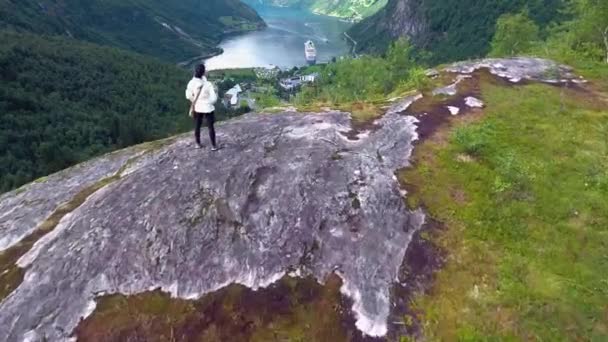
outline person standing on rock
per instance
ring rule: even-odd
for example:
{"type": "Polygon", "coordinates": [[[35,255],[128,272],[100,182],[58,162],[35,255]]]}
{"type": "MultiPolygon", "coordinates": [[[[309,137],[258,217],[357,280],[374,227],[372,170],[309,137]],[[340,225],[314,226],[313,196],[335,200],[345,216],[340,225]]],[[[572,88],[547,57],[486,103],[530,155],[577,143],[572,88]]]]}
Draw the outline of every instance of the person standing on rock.
{"type": "Polygon", "coordinates": [[[212,146],[212,151],[217,151],[216,136],[214,126],[215,121],[214,106],[217,100],[217,95],[212,83],[208,81],[204,74],[206,70],[204,64],[199,64],[195,69],[194,78],[187,84],[186,97],[191,103],[189,115],[194,118],[195,126],[195,139],[197,148],[202,148],[200,134],[203,118],[206,119],[210,139],[212,146]]]}

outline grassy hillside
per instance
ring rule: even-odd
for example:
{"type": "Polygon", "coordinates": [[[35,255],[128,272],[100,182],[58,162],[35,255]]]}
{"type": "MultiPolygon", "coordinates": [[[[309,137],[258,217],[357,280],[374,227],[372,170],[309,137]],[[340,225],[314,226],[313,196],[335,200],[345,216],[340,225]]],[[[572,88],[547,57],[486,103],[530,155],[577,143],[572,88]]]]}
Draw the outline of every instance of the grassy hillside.
{"type": "MultiPolygon", "coordinates": [[[[608,159],[608,101],[604,98],[608,88],[599,88],[597,92],[579,89],[567,89],[538,84],[509,88],[490,82],[481,84],[481,94],[488,107],[479,116],[452,120],[452,125],[417,147],[414,168],[403,173],[400,178],[417,189],[410,194],[410,205],[424,205],[433,217],[443,222],[445,228],[426,235],[427,239],[449,253],[445,265],[439,272],[434,286],[428,295],[418,297],[415,306],[428,340],[457,341],[518,340],[573,341],[605,341],[608,337],[606,316],[608,264],[606,258],[608,235],[608,159]]],[[[608,67],[596,70],[596,77],[607,77],[608,67]]]]}
{"type": "Polygon", "coordinates": [[[0,155],[0,192],[5,191],[105,152],[151,139],[157,139],[182,130],[189,126],[183,90],[189,77],[188,73],[181,69],[146,57],[112,48],[107,48],[58,37],[49,37],[0,31],[0,155]]]}
{"type": "Polygon", "coordinates": [[[254,10],[236,0],[211,0],[207,1],[195,0],[173,1],[151,0],[67,0],[63,1],[39,0],[0,0],[0,28],[5,28],[42,34],[63,35],[100,44],[113,46],[159,57],[168,61],[175,62],[202,55],[217,52],[216,45],[225,33],[255,29],[264,24],[254,10]]]}

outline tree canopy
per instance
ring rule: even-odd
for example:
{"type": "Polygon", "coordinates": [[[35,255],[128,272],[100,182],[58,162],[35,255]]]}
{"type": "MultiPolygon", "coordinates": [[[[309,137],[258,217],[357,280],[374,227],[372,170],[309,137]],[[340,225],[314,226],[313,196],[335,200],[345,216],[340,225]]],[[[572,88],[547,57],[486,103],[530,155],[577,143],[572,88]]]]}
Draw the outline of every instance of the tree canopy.
{"type": "Polygon", "coordinates": [[[496,27],[496,31],[491,42],[491,55],[498,56],[513,56],[530,50],[534,43],[539,40],[539,27],[529,18],[528,13],[525,11],[517,14],[507,14],[500,17],[497,22],[496,27]]]}
{"type": "Polygon", "coordinates": [[[264,23],[254,10],[237,0],[183,0],[179,1],[145,0],[0,0],[0,28],[6,28],[18,31],[42,34],[61,35],[99,44],[112,46],[154,56],[172,62],[181,61],[205,54],[220,52],[216,46],[226,33],[255,29],[264,23]]]}
{"type": "Polygon", "coordinates": [[[185,130],[190,124],[186,114],[187,105],[183,92],[190,75],[184,70],[150,58],[112,48],[108,48],[64,38],[0,31],[0,156],[0,192],[12,189],[41,176],[49,174],[108,151],[149,140],[161,138],[185,130]]]}

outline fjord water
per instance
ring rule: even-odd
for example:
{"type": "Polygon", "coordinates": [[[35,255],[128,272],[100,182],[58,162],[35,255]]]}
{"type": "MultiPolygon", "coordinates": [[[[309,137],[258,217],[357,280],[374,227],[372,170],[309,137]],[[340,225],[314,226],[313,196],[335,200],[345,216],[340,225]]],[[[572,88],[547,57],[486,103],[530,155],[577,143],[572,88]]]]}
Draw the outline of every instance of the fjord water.
{"type": "Polygon", "coordinates": [[[337,18],[316,15],[303,9],[279,8],[264,6],[254,7],[269,26],[262,30],[228,38],[223,41],[220,46],[225,53],[205,61],[209,70],[235,68],[258,67],[274,65],[284,68],[305,65],[304,44],[307,40],[312,40],[317,48],[317,62],[325,62],[331,60],[331,58],[348,54],[350,49],[342,34],[352,25],[337,18]]]}

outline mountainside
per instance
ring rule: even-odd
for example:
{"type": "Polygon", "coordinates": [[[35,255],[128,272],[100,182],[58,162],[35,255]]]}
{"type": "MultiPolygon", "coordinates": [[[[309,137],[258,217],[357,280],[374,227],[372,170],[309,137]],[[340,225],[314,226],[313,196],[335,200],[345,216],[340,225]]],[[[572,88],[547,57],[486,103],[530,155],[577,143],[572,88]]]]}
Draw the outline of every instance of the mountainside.
{"type": "Polygon", "coordinates": [[[377,13],[352,27],[348,33],[357,43],[357,51],[372,53],[384,52],[389,44],[400,37],[411,37],[414,43],[420,43],[428,31],[428,23],[422,12],[421,6],[421,2],[417,0],[390,0],[386,6],[377,13]]]}
{"type": "Polygon", "coordinates": [[[544,340],[605,338],[605,264],[608,180],[606,171],[608,98],[568,67],[538,58],[508,58],[461,62],[427,74],[434,78],[433,88],[384,101],[379,117],[358,122],[354,114],[333,110],[299,113],[251,114],[217,125],[222,150],[194,149],[189,135],[136,146],[102,156],[0,196],[0,339],[37,341],[76,338],[99,341],[278,340],[333,341],[403,340],[405,335],[422,340],[514,340],[532,336],[544,340]],[[425,297],[439,266],[436,288],[425,297]]]}
{"type": "Polygon", "coordinates": [[[302,7],[307,8],[316,13],[326,15],[356,20],[360,20],[375,13],[385,6],[388,0],[246,0],[250,3],[255,4],[260,4],[283,7],[302,7]]]}
{"type": "Polygon", "coordinates": [[[183,92],[189,73],[172,65],[162,63],[155,59],[124,51],[60,37],[45,37],[27,33],[0,31],[0,156],[0,192],[7,191],[39,177],[44,176],[108,151],[177,133],[189,126],[183,92]]]}
{"type": "Polygon", "coordinates": [[[438,62],[451,61],[475,57],[485,56],[489,49],[489,42],[494,33],[496,20],[501,14],[518,12],[525,8],[529,11],[531,17],[541,26],[545,26],[559,15],[561,0],[537,0],[533,1],[521,0],[510,1],[490,0],[481,2],[474,0],[455,1],[451,0],[390,0],[386,7],[377,13],[354,26],[348,33],[358,42],[357,47],[359,51],[370,52],[383,52],[390,42],[400,37],[410,37],[415,44],[433,53],[433,61],[438,62]]]}
{"type": "Polygon", "coordinates": [[[174,1],[152,0],[68,0],[62,1],[40,0],[0,0],[0,28],[5,28],[42,34],[63,35],[100,44],[113,46],[159,57],[168,61],[175,62],[202,55],[218,52],[216,45],[225,34],[256,29],[264,25],[260,17],[251,8],[237,0],[194,0],[174,1]]]}

